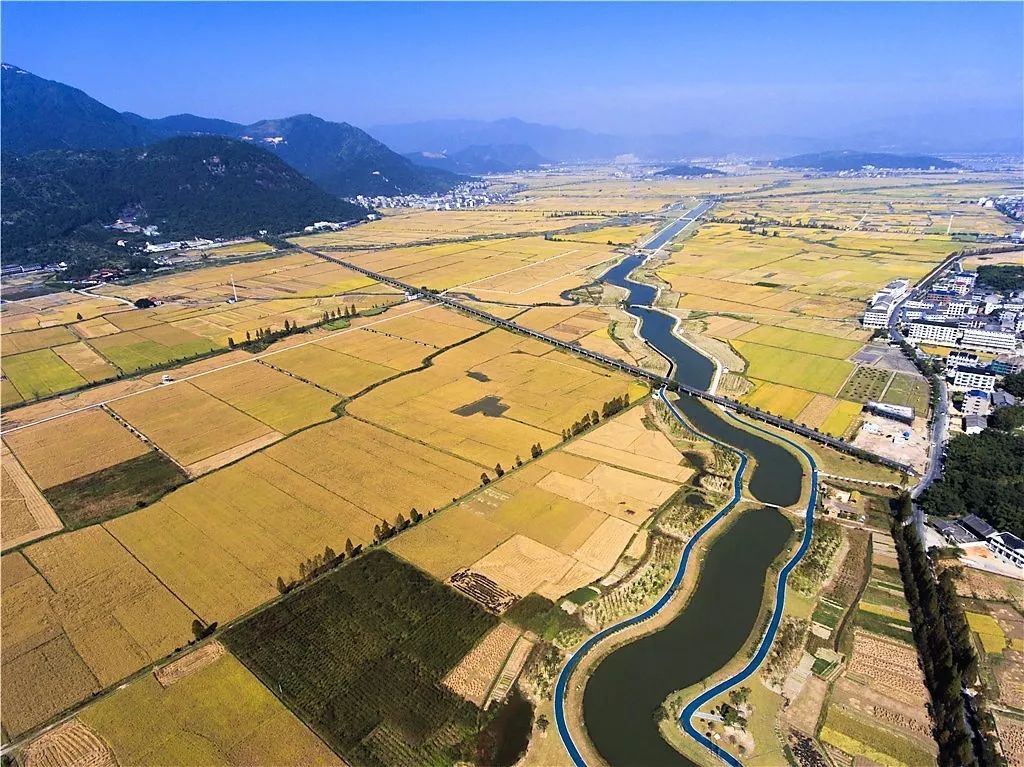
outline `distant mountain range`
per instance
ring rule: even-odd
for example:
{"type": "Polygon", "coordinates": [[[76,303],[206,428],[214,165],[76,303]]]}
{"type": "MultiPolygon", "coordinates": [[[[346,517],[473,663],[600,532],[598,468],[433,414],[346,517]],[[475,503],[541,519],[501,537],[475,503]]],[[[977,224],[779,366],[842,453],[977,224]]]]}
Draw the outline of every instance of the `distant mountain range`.
{"type": "Polygon", "coordinates": [[[405,153],[455,154],[470,147],[489,147],[518,145],[530,147],[541,156],[557,162],[605,158],[609,159],[626,151],[622,137],[594,133],[580,129],[571,129],[526,122],[513,118],[494,121],[466,120],[435,120],[404,124],[376,126],[370,129],[373,134],[397,151],[405,153]]]}
{"type": "Polygon", "coordinates": [[[47,149],[115,149],[145,145],[173,136],[213,134],[250,142],[276,154],[332,194],[342,196],[444,193],[466,179],[442,169],[418,166],[353,125],[326,121],[308,114],[276,120],[265,120],[246,126],[228,121],[186,114],[151,120],[132,113],[119,113],[72,87],[39,77],[8,64],[2,64],[2,84],[3,133],[0,142],[3,152],[21,155],[47,149]]]}
{"type": "Polygon", "coordinates": [[[416,164],[462,174],[487,174],[506,173],[521,170],[532,170],[551,163],[526,144],[498,144],[496,145],[473,145],[452,153],[436,152],[419,152],[409,153],[404,156],[416,164]]]}
{"type": "Polygon", "coordinates": [[[954,169],[960,167],[957,163],[927,155],[904,155],[888,153],[839,150],[799,155],[774,161],[774,165],[785,168],[805,168],[829,172],[854,171],[869,167],[881,169],[912,169],[917,170],[940,169],[954,169]]]}
{"type": "Polygon", "coordinates": [[[721,176],[725,174],[715,169],[699,166],[682,164],[675,165],[657,172],[653,175],[659,176],[676,177],[721,176]]]}
{"type": "Polygon", "coordinates": [[[345,221],[365,218],[368,210],[327,193],[273,154],[257,146],[219,136],[174,137],[140,148],[41,151],[22,156],[4,153],[0,189],[3,200],[2,236],[5,260],[18,261],[73,260],[74,255],[117,252],[113,241],[124,235],[102,228],[118,218],[130,218],[140,225],[157,225],[162,236],[170,240],[201,236],[212,238],[254,234],[258,228],[277,233],[296,230],[316,220],[345,221]]]}

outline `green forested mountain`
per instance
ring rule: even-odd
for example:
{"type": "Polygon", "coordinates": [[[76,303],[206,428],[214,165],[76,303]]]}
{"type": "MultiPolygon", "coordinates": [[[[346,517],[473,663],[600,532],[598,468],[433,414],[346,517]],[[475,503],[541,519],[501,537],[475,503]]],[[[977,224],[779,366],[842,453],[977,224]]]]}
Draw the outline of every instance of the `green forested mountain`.
{"type": "Polygon", "coordinates": [[[79,90],[58,82],[43,79],[7,63],[0,65],[0,99],[2,103],[2,153],[26,154],[45,149],[115,149],[147,143],[154,138],[145,124],[133,124],[122,115],[79,90]]]}
{"type": "Polygon", "coordinates": [[[265,120],[246,126],[228,121],[187,114],[151,119],[129,112],[118,113],[79,90],[55,81],[46,80],[6,63],[2,70],[3,130],[0,138],[4,154],[24,155],[43,150],[115,149],[146,145],[176,136],[218,135],[239,139],[273,152],[332,194],[346,197],[445,192],[464,181],[464,177],[439,169],[425,168],[411,162],[361,130],[348,124],[326,121],[312,115],[302,115],[276,120],[265,120]]]}
{"type": "Polygon", "coordinates": [[[2,184],[4,257],[13,260],[35,260],[50,252],[54,241],[87,239],[103,246],[121,235],[101,228],[121,216],[132,215],[140,225],[155,224],[165,239],[199,236],[210,238],[251,234],[263,228],[273,233],[296,230],[317,220],[350,220],[364,218],[368,211],[328,194],[270,152],[237,140],[211,136],[174,138],[142,148],[113,151],[47,151],[23,157],[4,155],[2,184]]]}
{"type": "Polygon", "coordinates": [[[779,167],[792,168],[807,168],[829,172],[854,171],[869,166],[880,169],[952,169],[960,167],[956,163],[936,157],[925,155],[905,155],[877,152],[864,152],[848,150],[840,150],[798,155],[778,160],[774,164],[779,167]]]}
{"type": "Polygon", "coordinates": [[[309,114],[274,120],[265,120],[242,128],[241,138],[266,147],[319,184],[323,189],[339,196],[417,194],[446,192],[466,179],[444,170],[421,167],[399,155],[363,131],[346,123],[330,122],[309,114]]]}

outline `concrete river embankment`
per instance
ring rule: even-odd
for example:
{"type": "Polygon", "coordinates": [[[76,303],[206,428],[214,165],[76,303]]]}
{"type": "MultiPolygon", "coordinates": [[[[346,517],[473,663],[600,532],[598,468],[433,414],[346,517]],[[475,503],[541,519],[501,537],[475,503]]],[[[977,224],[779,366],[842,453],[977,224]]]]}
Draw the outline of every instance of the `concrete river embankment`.
{"type": "MultiPolygon", "coordinates": [[[[658,602],[645,612],[599,633],[579,648],[558,677],[555,693],[555,715],[560,737],[577,766],[587,764],[566,723],[565,700],[569,686],[585,685],[582,702],[584,726],[593,748],[608,764],[653,767],[690,764],[658,733],[658,709],[669,694],[712,677],[741,651],[757,624],[771,566],[786,549],[795,529],[787,516],[770,506],[789,507],[799,501],[806,472],[801,461],[758,428],[741,428],[736,418],[687,395],[671,402],[664,392],[659,395],[684,426],[736,453],[740,458],[731,501],[701,528],[685,548],[671,586],[658,602]],[[601,659],[585,679],[572,676],[585,655],[611,634],[650,619],[666,606],[689,568],[701,567],[696,586],[682,610],[660,628],[621,645],[601,659]],[[740,500],[744,478],[751,494],[767,507],[745,512],[731,522],[728,515],[740,500]],[[718,526],[724,527],[699,562],[691,554],[700,540],[718,526]]],[[[672,379],[705,390],[715,374],[715,363],[674,335],[675,317],[651,308],[658,293],[654,287],[629,280],[629,274],[642,264],[643,256],[632,255],[607,272],[601,280],[629,291],[626,310],[641,321],[638,334],[672,363],[672,379]]],[[[808,523],[800,548],[785,566],[775,587],[772,618],[751,661],[729,681],[735,685],[754,672],[770,646],[783,606],[785,578],[809,545],[811,527],[808,523]]],[[[667,243],[686,224],[685,216],[647,243],[654,250],[667,243]]],[[[690,705],[681,720],[684,730],[705,747],[712,747],[688,721],[697,704],[690,705]]],[[[804,453],[812,472],[806,522],[810,521],[816,493],[816,477],[811,457],[804,453]]],[[[728,763],[739,764],[725,753],[718,756],[728,763]]]]}

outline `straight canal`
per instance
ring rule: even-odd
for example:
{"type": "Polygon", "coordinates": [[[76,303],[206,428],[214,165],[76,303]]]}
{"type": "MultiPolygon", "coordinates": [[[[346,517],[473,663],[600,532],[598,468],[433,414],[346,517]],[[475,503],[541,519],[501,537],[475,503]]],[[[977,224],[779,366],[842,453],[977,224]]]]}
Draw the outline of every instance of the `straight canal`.
{"type": "MultiPolygon", "coordinates": [[[[724,531],[712,542],[702,563],[689,563],[691,545],[684,552],[674,584],[679,585],[686,567],[702,567],[696,587],[683,609],[664,627],[624,644],[603,658],[585,681],[583,715],[586,732],[600,756],[611,765],[652,767],[692,764],[662,738],[658,730],[659,710],[667,695],[710,678],[740,652],[756,625],[771,565],[784,552],[795,528],[780,511],[768,507],[743,513],[733,521],[723,521],[724,531]]],[[[805,475],[802,464],[782,446],[736,426],[732,418],[692,397],[682,396],[674,404],[689,426],[754,461],[752,475],[747,468],[750,494],[764,503],[784,507],[797,503],[805,475]]],[[[715,374],[715,363],[673,334],[676,318],[651,308],[658,293],[654,287],[629,280],[629,274],[642,264],[643,256],[633,255],[608,271],[601,280],[629,291],[626,311],[641,321],[639,335],[671,362],[673,379],[707,390],[715,374]]],[[[608,629],[578,651],[560,676],[556,688],[556,717],[561,737],[577,765],[585,764],[564,723],[564,701],[572,671],[586,651],[614,629],[608,629]]],[[[658,249],[685,227],[672,225],[647,245],[658,249]]],[[[735,499],[698,533],[697,538],[725,518],[735,504],[735,499]]],[[[667,595],[645,614],[625,623],[636,623],[658,611],[668,600],[667,595]]],[[[735,489],[738,500],[741,484],[737,480],[735,489]]],[[[742,457],[740,472],[748,465],[742,457]]]]}

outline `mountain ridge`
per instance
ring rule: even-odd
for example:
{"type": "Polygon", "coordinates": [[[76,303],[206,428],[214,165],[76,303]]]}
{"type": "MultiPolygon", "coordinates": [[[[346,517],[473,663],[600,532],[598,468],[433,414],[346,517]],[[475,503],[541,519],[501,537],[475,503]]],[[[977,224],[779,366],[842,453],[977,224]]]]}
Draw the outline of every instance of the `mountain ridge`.
{"type": "Polygon", "coordinates": [[[317,220],[342,221],[364,219],[370,211],[327,193],[271,152],[235,139],[218,136],[178,136],[146,146],[112,150],[47,150],[24,156],[3,155],[1,186],[4,203],[2,230],[5,257],[15,262],[29,260],[71,260],[59,255],[65,250],[117,254],[116,240],[132,237],[103,227],[127,215],[141,225],[156,225],[163,239],[230,237],[255,234],[262,228],[275,234],[299,229],[317,220]]]}
{"type": "Polygon", "coordinates": [[[181,135],[214,135],[253,140],[268,137],[267,131],[276,130],[290,133],[277,143],[264,141],[263,145],[332,194],[344,197],[444,193],[469,179],[442,170],[417,166],[362,130],[347,123],[331,122],[309,114],[261,121],[247,125],[187,113],[159,118],[147,118],[134,113],[115,111],[73,86],[39,77],[14,65],[2,64],[2,106],[5,121],[0,141],[4,153],[23,155],[51,149],[118,149],[140,146],[181,135]]]}

